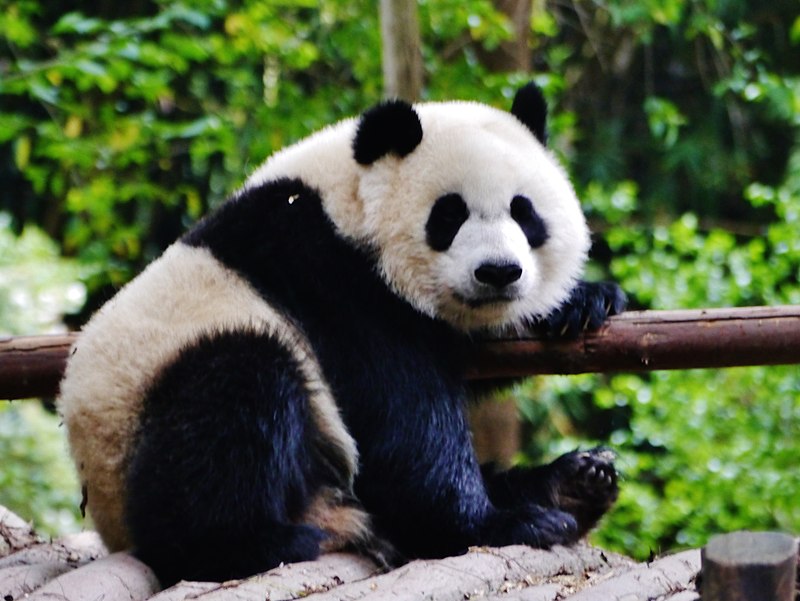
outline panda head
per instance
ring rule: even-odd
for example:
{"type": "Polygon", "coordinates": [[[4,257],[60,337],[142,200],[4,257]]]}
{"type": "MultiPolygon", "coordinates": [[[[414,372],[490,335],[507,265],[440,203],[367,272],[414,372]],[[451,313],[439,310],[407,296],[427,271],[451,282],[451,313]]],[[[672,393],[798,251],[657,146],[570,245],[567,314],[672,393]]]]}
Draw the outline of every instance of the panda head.
{"type": "Polygon", "coordinates": [[[353,155],[358,165],[357,194],[360,201],[361,236],[377,251],[381,274],[393,290],[423,313],[446,321],[461,330],[512,328],[544,316],[563,303],[581,273],[589,246],[588,230],[577,199],[565,173],[544,147],[546,108],[540,89],[529,83],[516,94],[510,114],[481,104],[460,102],[409,104],[397,100],[383,103],[366,112],[358,122],[352,144],[353,155]]]}

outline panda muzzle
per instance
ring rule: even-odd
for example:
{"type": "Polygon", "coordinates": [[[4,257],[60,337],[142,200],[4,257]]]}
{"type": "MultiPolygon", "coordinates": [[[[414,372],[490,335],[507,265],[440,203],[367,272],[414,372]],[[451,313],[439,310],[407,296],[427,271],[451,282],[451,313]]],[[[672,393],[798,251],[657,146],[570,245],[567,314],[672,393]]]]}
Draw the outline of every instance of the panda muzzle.
{"type": "Polygon", "coordinates": [[[499,291],[504,289],[520,279],[523,272],[522,268],[516,263],[482,263],[474,272],[475,279],[480,283],[491,287],[499,291]]]}

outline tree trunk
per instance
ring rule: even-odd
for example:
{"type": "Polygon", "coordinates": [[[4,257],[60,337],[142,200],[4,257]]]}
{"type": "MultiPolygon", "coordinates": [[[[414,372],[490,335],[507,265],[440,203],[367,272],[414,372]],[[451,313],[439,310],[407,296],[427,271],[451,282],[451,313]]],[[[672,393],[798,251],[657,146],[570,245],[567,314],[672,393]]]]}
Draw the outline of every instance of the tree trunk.
{"type": "MultiPolygon", "coordinates": [[[[509,466],[521,447],[521,424],[515,401],[510,395],[504,394],[481,401],[470,410],[470,421],[474,437],[475,450],[481,462],[491,461],[505,467],[509,466]]],[[[492,72],[529,72],[531,66],[530,41],[532,0],[494,0],[495,8],[506,15],[510,20],[514,34],[513,38],[505,41],[491,51],[479,48],[480,61],[492,72]]]]}
{"type": "Polygon", "coordinates": [[[415,0],[380,0],[380,15],[382,39],[384,90],[384,95],[389,98],[397,98],[412,102],[417,101],[421,95],[423,76],[420,30],[415,0]]]}
{"type": "Polygon", "coordinates": [[[514,34],[512,39],[503,41],[498,47],[492,50],[481,49],[480,54],[480,61],[492,72],[528,72],[531,68],[530,35],[531,28],[532,0],[494,0],[495,8],[508,17],[514,34]]]}

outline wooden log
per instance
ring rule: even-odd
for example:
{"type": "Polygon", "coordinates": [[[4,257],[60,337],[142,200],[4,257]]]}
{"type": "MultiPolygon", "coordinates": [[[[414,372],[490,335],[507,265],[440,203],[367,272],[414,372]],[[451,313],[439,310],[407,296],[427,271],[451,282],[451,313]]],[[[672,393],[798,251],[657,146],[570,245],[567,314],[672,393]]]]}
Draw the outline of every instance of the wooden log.
{"type": "Polygon", "coordinates": [[[30,524],[5,507],[0,504],[0,561],[7,556],[35,544],[41,543],[43,539],[37,535],[30,524]]]}
{"type": "MultiPolygon", "coordinates": [[[[367,599],[399,601],[432,598],[442,601],[481,598],[509,601],[513,599],[546,599],[554,601],[641,567],[630,559],[583,544],[568,548],[560,547],[547,551],[518,546],[499,548],[474,548],[464,555],[436,560],[416,560],[389,573],[379,574],[375,565],[364,557],[341,553],[324,555],[315,561],[284,565],[253,577],[221,583],[182,582],[159,593],[150,569],[126,553],[118,553],[75,568],[71,565],[55,563],[0,569],[0,583],[8,582],[19,592],[34,600],[89,601],[102,590],[106,599],[124,598],[133,601],[179,601],[190,598],[199,601],[223,601],[234,598],[240,601],[293,600],[312,598],[319,601],[367,599]],[[26,572],[30,579],[21,578],[26,572]]],[[[683,580],[673,578],[669,585],[676,591],[685,584],[683,580]]],[[[658,581],[660,572],[653,571],[652,578],[658,581]]]]}
{"type": "Polygon", "coordinates": [[[570,342],[547,342],[531,339],[487,341],[477,350],[469,376],[476,379],[514,377],[538,374],[569,374],[617,371],[644,371],[678,369],[790,364],[800,363],[800,306],[778,306],[722,309],[628,312],[613,317],[600,329],[570,342]]]}
{"type": "Polygon", "coordinates": [[[788,535],[774,532],[742,532],[713,536],[702,552],[702,601],[794,601],[795,591],[798,548],[797,540],[788,535]]]}
{"type": "Polygon", "coordinates": [[[614,575],[593,586],[584,589],[569,597],[570,601],[648,601],[652,599],[663,599],[668,595],[686,594],[695,596],[695,579],[701,564],[700,552],[695,549],[660,558],[652,562],[638,565],[633,569],[614,575]]]}
{"type": "Polygon", "coordinates": [[[0,399],[15,399],[52,396],[56,394],[61,376],[65,367],[69,349],[76,339],[76,334],[65,334],[61,335],[50,335],[0,338],[0,399]]]}
{"type": "Polygon", "coordinates": [[[92,530],[78,533],[69,534],[52,541],[32,541],[26,546],[4,557],[0,557],[0,571],[9,568],[31,566],[42,564],[61,563],[74,567],[85,564],[105,556],[108,552],[97,533],[92,530]]]}
{"type": "Polygon", "coordinates": [[[372,561],[362,556],[340,553],[322,555],[318,560],[283,565],[270,571],[241,580],[217,583],[182,582],[156,595],[149,601],[180,601],[190,598],[197,601],[225,601],[234,598],[238,601],[291,600],[308,598],[315,594],[331,590],[351,582],[364,580],[380,572],[372,561]]]}
{"type": "MultiPolygon", "coordinates": [[[[694,310],[629,312],[611,318],[601,329],[568,342],[550,342],[529,338],[486,340],[477,345],[467,377],[474,379],[504,378],[543,374],[572,374],[594,372],[731,367],[735,366],[791,364],[800,363],[800,306],[781,306],[694,310]]],[[[48,336],[15,337],[0,339],[0,400],[55,395],[71,344],[78,340],[75,334],[48,336]]]]}
{"type": "Polygon", "coordinates": [[[581,584],[616,570],[626,570],[635,565],[630,559],[584,545],[577,545],[571,548],[555,547],[549,551],[520,546],[497,548],[473,548],[467,554],[438,560],[417,560],[380,576],[341,586],[314,596],[315,601],[416,601],[420,599],[435,599],[439,601],[461,601],[465,599],[483,599],[498,595],[507,600],[529,587],[552,580],[559,587],[556,598],[563,598],[581,584]]]}
{"type": "Polygon", "coordinates": [[[6,568],[0,568],[0,591],[3,599],[9,599],[13,600],[26,598],[37,589],[59,576],[73,569],[73,566],[63,563],[54,562],[31,565],[22,565],[6,568]]]}
{"type": "Polygon", "coordinates": [[[96,601],[100,599],[124,599],[128,601],[144,601],[154,595],[161,588],[151,569],[128,553],[115,553],[76,569],[69,571],[51,580],[26,597],[28,601],[96,601]]]}
{"type": "Polygon", "coordinates": [[[35,533],[29,524],[5,508],[0,507],[0,599],[21,599],[25,598],[54,580],[84,565],[107,555],[107,551],[102,543],[98,534],[90,531],[66,535],[54,541],[47,541],[35,533]]]}

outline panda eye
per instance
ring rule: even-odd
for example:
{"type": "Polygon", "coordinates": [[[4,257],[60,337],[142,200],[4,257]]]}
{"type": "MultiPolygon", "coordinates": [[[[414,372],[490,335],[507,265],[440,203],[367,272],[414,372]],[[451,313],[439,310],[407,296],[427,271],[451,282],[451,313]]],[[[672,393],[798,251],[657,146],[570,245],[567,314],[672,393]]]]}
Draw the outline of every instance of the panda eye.
{"type": "Polygon", "coordinates": [[[460,195],[455,193],[450,193],[438,198],[435,202],[426,224],[426,239],[429,246],[436,251],[443,251],[448,249],[452,243],[462,224],[467,220],[469,213],[466,203],[460,195]]]}
{"type": "Polygon", "coordinates": [[[512,219],[517,222],[526,237],[531,248],[537,248],[542,246],[546,241],[548,237],[547,227],[544,222],[534,209],[530,200],[524,196],[518,195],[512,199],[510,210],[512,219]]]}

